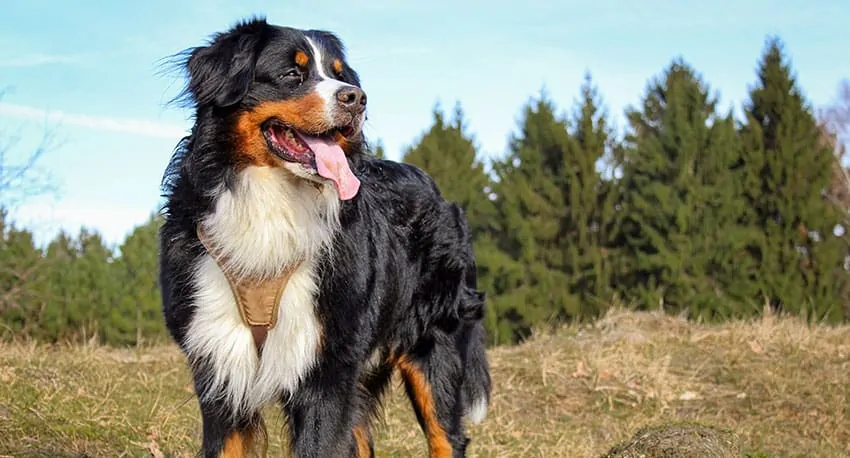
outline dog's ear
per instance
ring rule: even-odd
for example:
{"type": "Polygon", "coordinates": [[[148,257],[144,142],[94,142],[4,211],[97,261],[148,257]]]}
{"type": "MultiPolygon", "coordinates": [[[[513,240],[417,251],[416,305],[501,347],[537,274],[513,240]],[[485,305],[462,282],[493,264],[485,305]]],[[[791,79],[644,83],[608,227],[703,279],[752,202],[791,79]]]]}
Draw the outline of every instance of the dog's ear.
{"type": "Polygon", "coordinates": [[[224,34],[218,36],[207,46],[194,48],[185,65],[189,76],[188,89],[198,105],[212,103],[221,107],[227,107],[238,103],[246,96],[254,77],[254,73],[259,50],[263,41],[263,35],[256,29],[242,25],[224,34]]]}

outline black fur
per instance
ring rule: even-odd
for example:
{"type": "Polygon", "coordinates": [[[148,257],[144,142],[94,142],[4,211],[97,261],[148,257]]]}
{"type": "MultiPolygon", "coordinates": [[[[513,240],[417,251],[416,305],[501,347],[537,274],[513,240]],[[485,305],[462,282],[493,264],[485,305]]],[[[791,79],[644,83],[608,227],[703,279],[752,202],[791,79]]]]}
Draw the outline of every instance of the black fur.
{"type": "MultiPolygon", "coordinates": [[[[324,338],[317,364],[290,398],[281,393],[281,405],[289,420],[293,450],[298,458],[356,455],[353,427],[379,414],[379,404],[396,363],[403,358],[421,371],[431,388],[436,414],[456,457],[464,457],[468,441],[462,421],[463,413],[475,399],[490,398],[490,377],[484,346],[485,295],[477,290],[474,257],[465,215],[459,206],[443,200],[433,181],[424,172],[412,166],[370,157],[362,137],[347,152],[352,169],[362,183],[357,197],[341,203],[341,227],[334,239],[334,264],[321,252],[320,289],[315,303],[324,338]],[[369,373],[362,371],[364,363],[376,348],[385,356],[377,368],[369,373]]],[[[272,26],[261,19],[253,19],[215,36],[210,45],[190,50],[185,67],[190,78],[184,98],[194,106],[195,124],[190,135],[181,141],[163,179],[165,223],[161,231],[160,277],[165,321],[176,343],[185,349],[186,330],[195,310],[191,278],[196,260],[206,253],[196,235],[197,223],[211,212],[220,185],[232,186],[235,177],[231,139],[235,115],[259,102],[297,96],[310,85],[288,86],[273,77],[286,71],[284,55],[307,33],[330,53],[344,60],[342,41],[328,32],[296,30],[272,26]]],[[[202,454],[208,457],[218,456],[227,435],[256,425],[259,416],[235,416],[224,404],[202,403],[203,433],[202,454]]],[[[209,361],[189,359],[198,395],[208,391],[209,361]]],[[[347,64],[340,79],[360,87],[358,75],[347,64]]],[[[414,408],[424,428],[422,413],[414,402],[414,408]]],[[[416,387],[405,381],[412,398],[416,387]]]]}

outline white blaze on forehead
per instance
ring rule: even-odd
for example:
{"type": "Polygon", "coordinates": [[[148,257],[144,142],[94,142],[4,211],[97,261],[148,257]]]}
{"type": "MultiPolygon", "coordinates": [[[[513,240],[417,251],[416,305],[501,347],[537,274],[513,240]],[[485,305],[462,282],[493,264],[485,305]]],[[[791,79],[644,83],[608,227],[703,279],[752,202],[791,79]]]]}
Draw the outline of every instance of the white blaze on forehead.
{"type": "Polygon", "coordinates": [[[332,109],[336,102],[336,95],[339,90],[344,87],[353,87],[353,86],[328,76],[324,69],[324,56],[321,50],[311,38],[305,37],[312,50],[314,57],[315,64],[320,80],[315,89],[325,103],[325,107],[328,112],[332,109]]]}

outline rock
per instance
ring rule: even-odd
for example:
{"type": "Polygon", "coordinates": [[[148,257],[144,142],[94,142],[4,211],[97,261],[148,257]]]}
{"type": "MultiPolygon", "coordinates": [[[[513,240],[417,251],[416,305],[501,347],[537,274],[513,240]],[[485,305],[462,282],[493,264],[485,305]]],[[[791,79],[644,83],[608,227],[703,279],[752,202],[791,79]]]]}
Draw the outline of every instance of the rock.
{"type": "Polygon", "coordinates": [[[742,456],[742,450],[738,436],[730,431],[710,426],[686,423],[664,425],[640,428],[629,441],[616,445],[600,458],[672,458],[676,457],[699,458],[726,458],[742,456]]]}

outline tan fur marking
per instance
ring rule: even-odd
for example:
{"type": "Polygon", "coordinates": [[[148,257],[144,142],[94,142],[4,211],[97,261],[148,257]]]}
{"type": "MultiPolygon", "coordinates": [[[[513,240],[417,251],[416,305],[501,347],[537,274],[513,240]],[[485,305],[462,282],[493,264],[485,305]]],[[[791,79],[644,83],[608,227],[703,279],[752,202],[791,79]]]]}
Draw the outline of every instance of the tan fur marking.
{"type": "Polygon", "coordinates": [[[338,75],[342,73],[343,69],[343,67],[342,63],[340,59],[335,59],[332,64],[332,67],[334,71],[338,75]]]}
{"type": "Polygon", "coordinates": [[[296,99],[267,102],[263,102],[252,109],[239,115],[236,125],[235,158],[237,171],[251,165],[272,167],[281,165],[282,161],[269,150],[260,126],[266,121],[272,118],[278,119],[289,126],[303,132],[315,134],[326,131],[332,127],[332,122],[327,117],[324,100],[315,92],[296,99]]]}
{"type": "Polygon", "coordinates": [[[355,146],[350,142],[343,135],[338,132],[334,133],[334,139],[341,147],[346,154],[353,154],[355,151],[355,146]]]}
{"type": "Polygon", "coordinates": [[[262,457],[266,457],[268,450],[268,446],[266,432],[264,423],[261,421],[246,431],[236,431],[232,433],[226,438],[224,446],[219,456],[221,458],[243,458],[257,454],[262,457]]]}
{"type": "Polygon", "coordinates": [[[249,456],[253,448],[253,438],[251,432],[233,432],[226,438],[224,446],[220,454],[220,458],[243,458],[249,456]]]}
{"type": "Polygon", "coordinates": [[[298,50],[295,54],[295,62],[298,66],[302,67],[306,67],[309,62],[309,57],[304,51],[298,50]]]}
{"type": "Polygon", "coordinates": [[[411,361],[407,357],[403,356],[396,361],[396,366],[405,380],[411,387],[415,404],[422,416],[430,452],[430,458],[451,458],[453,454],[452,448],[445,431],[438,420],[431,387],[427,381],[423,372],[411,361]]]}
{"type": "Polygon", "coordinates": [[[369,442],[369,437],[370,433],[367,427],[360,425],[354,427],[353,432],[355,440],[357,447],[357,458],[371,458],[372,456],[370,451],[369,442]]]}
{"type": "Polygon", "coordinates": [[[272,153],[269,149],[260,127],[250,115],[250,113],[244,113],[238,119],[236,125],[236,139],[233,154],[234,152],[235,168],[237,173],[247,167],[252,166],[276,167],[282,165],[282,160],[272,153]]]}

